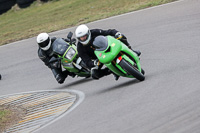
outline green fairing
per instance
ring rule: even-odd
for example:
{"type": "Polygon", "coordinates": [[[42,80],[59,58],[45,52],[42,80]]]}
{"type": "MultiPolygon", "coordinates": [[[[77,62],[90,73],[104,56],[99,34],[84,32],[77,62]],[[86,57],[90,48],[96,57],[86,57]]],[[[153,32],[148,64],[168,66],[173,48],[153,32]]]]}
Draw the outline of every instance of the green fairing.
{"type": "Polygon", "coordinates": [[[89,73],[83,72],[82,72],[76,68],[75,69],[74,65],[71,65],[75,62],[72,62],[78,58],[78,54],[77,49],[75,45],[72,45],[70,46],[69,47],[63,55],[62,57],[61,56],[57,55],[61,58],[63,59],[61,59],[61,63],[64,68],[70,72],[72,72],[76,74],[77,74],[77,75],[82,77],[83,76],[84,77],[89,75],[89,73]],[[76,51],[76,52],[73,58],[70,60],[66,58],[65,59],[65,55],[66,55],[68,51],[71,47],[76,51]]]}
{"type": "Polygon", "coordinates": [[[71,64],[76,57],[77,59],[77,51],[74,45],[70,46],[69,47],[65,52],[63,55],[63,56],[58,55],[61,59],[62,57],[61,62],[62,66],[66,69],[71,72],[78,72],[78,70],[74,68],[72,64],[71,64]],[[66,54],[71,47],[73,47],[76,52],[76,53],[72,59],[70,60],[66,58],[65,57],[66,54]]]}
{"type": "Polygon", "coordinates": [[[73,62],[74,59],[77,58],[77,54],[78,54],[76,47],[77,46],[71,45],[73,46],[69,46],[69,47],[65,52],[62,57],[62,61],[64,64],[66,60],[68,64],[69,63],[73,62]],[[70,60],[66,58],[65,57],[66,54],[71,47],[76,51],[76,53],[72,59],[70,60]]]}
{"type": "Polygon", "coordinates": [[[126,71],[122,70],[124,69],[116,63],[117,64],[113,64],[112,62],[118,55],[121,52],[126,53],[122,55],[123,60],[124,59],[133,65],[135,63],[126,55],[128,55],[134,59],[137,65],[139,71],[141,72],[141,67],[139,57],[131,50],[124,44],[120,41],[110,36],[107,36],[108,42],[108,47],[103,51],[95,51],[95,54],[101,63],[105,64],[109,69],[118,75],[131,78],[135,78],[131,75],[128,75],[126,71]],[[107,51],[110,46],[110,52],[107,52],[107,51]]]}
{"type": "Polygon", "coordinates": [[[72,32],[69,32],[67,36],[67,37],[69,41],[66,41],[61,38],[57,38],[53,43],[52,45],[52,49],[55,55],[57,55],[57,57],[52,57],[50,62],[52,63],[56,62],[60,62],[62,67],[63,68],[72,73],[70,74],[74,74],[70,76],[77,76],[75,75],[82,77],[90,77],[90,70],[86,67],[81,59],[78,55],[77,48],[75,44],[74,38],[72,38],[73,34],[72,32]]]}
{"type": "Polygon", "coordinates": [[[117,55],[120,51],[122,47],[121,43],[122,44],[119,40],[117,40],[110,36],[107,36],[108,40],[108,46],[106,50],[102,51],[95,51],[95,56],[96,54],[98,58],[101,63],[105,64],[105,65],[109,63],[113,60],[114,60],[117,55]],[[109,47],[110,45],[111,51],[106,53],[105,51],[107,51],[109,47]]]}

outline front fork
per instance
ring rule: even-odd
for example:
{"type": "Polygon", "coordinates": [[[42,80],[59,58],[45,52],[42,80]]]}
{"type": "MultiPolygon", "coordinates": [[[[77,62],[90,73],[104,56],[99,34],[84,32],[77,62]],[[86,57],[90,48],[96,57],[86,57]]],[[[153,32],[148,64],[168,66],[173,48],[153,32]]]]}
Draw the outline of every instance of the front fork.
{"type": "MultiPolygon", "coordinates": [[[[141,70],[140,63],[132,60],[125,54],[121,52],[120,53],[115,60],[117,61],[115,61],[116,67],[117,65],[119,69],[119,66],[121,69],[121,65],[120,67],[119,65],[119,64],[123,58],[125,60],[128,62],[139,71],[141,72],[141,70]]],[[[121,70],[124,72],[125,72],[122,68],[121,70]]]]}

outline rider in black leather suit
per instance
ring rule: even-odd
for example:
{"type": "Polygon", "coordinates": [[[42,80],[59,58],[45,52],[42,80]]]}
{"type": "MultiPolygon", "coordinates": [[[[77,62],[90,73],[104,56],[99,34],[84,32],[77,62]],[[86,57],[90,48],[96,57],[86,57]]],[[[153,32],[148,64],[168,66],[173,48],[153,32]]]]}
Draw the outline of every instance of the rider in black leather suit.
{"type": "MultiPolygon", "coordinates": [[[[76,76],[74,74],[69,72],[70,71],[64,70],[66,71],[62,71],[61,64],[58,62],[51,63],[49,62],[52,57],[57,57],[57,56],[53,54],[52,48],[52,44],[56,39],[56,37],[52,37],[51,39],[47,33],[40,33],[37,37],[37,42],[39,47],[38,51],[38,55],[40,59],[44,62],[44,64],[50,68],[53,73],[53,74],[56,79],[58,83],[62,84],[65,80],[68,75],[72,76],[72,77],[76,76]]],[[[70,42],[68,41],[70,40],[62,38],[67,42],[70,42]]]]}
{"type": "MultiPolygon", "coordinates": [[[[91,75],[94,79],[98,79],[111,73],[108,68],[103,69],[99,69],[100,67],[99,68],[100,63],[98,62],[97,58],[94,53],[94,51],[93,42],[96,37],[100,35],[106,36],[109,35],[119,39],[121,41],[131,49],[131,47],[127,40],[127,38],[122,34],[118,31],[114,29],[105,30],[99,29],[94,29],[90,30],[86,25],[82,24],[83,25],[78,26],[75,32],[76,37],[78,40],[77,48],[79,56],[80,56],[87,66],[87,67],[91,69],[91,75]]],[[[138,56],[141,54],[141,53],[142,52],[133,50],[138,56]]],[[[119,77],[118,76],[114,74],[116,80],[118,80],[119,77]]]]}

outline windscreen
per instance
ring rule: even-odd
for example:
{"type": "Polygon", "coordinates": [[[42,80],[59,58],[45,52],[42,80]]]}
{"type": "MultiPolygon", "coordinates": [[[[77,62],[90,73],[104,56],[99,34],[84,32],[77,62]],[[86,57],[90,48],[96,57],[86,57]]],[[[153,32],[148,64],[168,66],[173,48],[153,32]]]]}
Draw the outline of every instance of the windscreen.
{"type": "Polygon", "coordinates": [[[68,48],[69,46],[70,45],[61,38],[57,38],[53,43],[52,45],[53,47],[53,51],[57,54],[62,56],[68,48]]]}
{"type": "Polygon", "coordinates": [[[100,36],[96,37],[93,43],[93,44],[97,51],[104,51],[108,46],[108,42],[107,37],[103,36],[100,36]]]}

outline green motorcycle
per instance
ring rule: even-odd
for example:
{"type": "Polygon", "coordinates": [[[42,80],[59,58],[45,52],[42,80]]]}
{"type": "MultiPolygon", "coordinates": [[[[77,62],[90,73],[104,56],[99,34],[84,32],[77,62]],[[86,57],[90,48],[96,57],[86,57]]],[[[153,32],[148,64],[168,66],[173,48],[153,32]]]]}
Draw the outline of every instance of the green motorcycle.
{"type": "Polygon", "coordinates": [[[50,59],[50,63],[59,62],[58,64],[60,64],[61,62],[62,67],[72,73],[76,74],[78,76],[82,77],[86,77],[86,78],[90,77],[90,71],[86,66],[84,62],[82,60],[78,55],[77,49],[75,43],[75,39],[72,39],[72,37],[73,33],[71,32],[70,31],[67,37],[69,41],[69,42],[64,41],[62,38],[58,38],[53,42],[52,47],[54,54],[57,55],[58,58],[54,58],[50,59]]]}
{"type": "Polygon", "coordinates": [[[96,37],[93,43],[93,44],[95,48],[95,54],[100,62],[104,64],[106,66],[114,73],[119,76],[121,76],[131,78],[135,78],[141,81],[145,80],[144,71],[141,67],[140,62],[140,60],[138,56],[124,44],[119,40],[118,40],[111,36],[99,36],[97,37],[96,37]]]}

